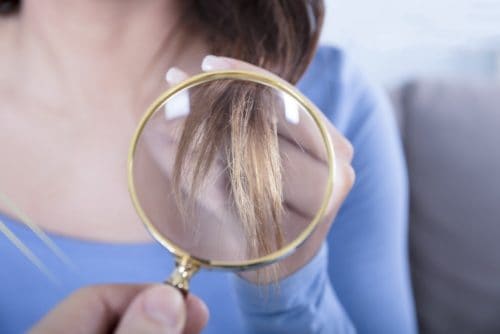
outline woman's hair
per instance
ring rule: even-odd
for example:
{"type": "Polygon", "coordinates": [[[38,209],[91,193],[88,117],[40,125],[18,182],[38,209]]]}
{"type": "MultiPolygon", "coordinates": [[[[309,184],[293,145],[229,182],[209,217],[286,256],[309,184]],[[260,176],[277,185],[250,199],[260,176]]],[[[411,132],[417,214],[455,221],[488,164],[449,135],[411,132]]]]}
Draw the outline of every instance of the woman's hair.
{"type": "MultiPolygon", "coordinates": [[[[276,118],[275,111],[279,108],[270,91],[262,87],[233,81],[213,83],[203,94],[204,107],[194,111],[187,117],[176,158],[174,184],[178,195],[181,191],[180,183],[187,183],[191,186],[190,194],[196,194],[217,153],[216,148],[222,151],[228,173],[229,189],[234,207],[248,239],[248,253],[253,257],[269,254],[282,246],[285,238],[281,226],[283,207],[283,193],[281,160],[278,143],[277,126],[272,120],[276,118]],[[186,158],[189,153],[189,164],[186,158]]],[[[297,82],[309,64],[315,51],[323,19],[323,2],[318,0],[220,0],[212,1],[194,0],[190,9],[198,15],[197,21],[203,31],[213,54],[240,59],[267,69],[293,84],[297,82]]],[[[192,195],[191,202],[196,202],[192,195]]]]}
{"type": "MultiPolygon", "coordinates": [[[[178,199],[182,198],[182,184],[189,184],[191,194],[197,193],[216,156],[221,152],[228,172],[230,192],[233,198],[234,210],[239,217],[251,245],[252,255],[262,255],[276,249],[284,241],[280,225],[283,208],[283,195],[282,174],[276,124],[271,121],[273,109],[269,91],[260,86],[228,81],[211,83],[202,95],[205,102],[204,115],[194,112],[187,116],[175,161],[174,186],[178,199]]],[[[189,0],[187,9],[199,32],[203,33],[212,54],[240,59],[264,68],[294,84],[300,79],[314,55],[323,21],[323,0],[189,0]]],[[[0,12],[15,12],[22,5],[20,0],[0,0],[0,12]]]]}
{"type": "MultiPolygon", "coordinates": [[[[200,24],[207,38],[213,54],[237,58],[270,70],[290,82],[296,83],[303,73],[311,60],[316,47],[323,20],[324,8],[322,0],[178,0],[188,3],[189,8],[200,24]]],[[[22,7],[22,0],[0,0],[0,14],[7,14],[14,13],[22,7]]]]}
{"type": "Polygon", "coordinates": [[[195,0],[193,5],[200,20],[208,33],[208,41],[214,54],[237,58],[270,70],[291,83],[296,83],[304,72],[314,55],[323,21],[324,9],[322,0],[215,0],[211,1],[195,0]]]}

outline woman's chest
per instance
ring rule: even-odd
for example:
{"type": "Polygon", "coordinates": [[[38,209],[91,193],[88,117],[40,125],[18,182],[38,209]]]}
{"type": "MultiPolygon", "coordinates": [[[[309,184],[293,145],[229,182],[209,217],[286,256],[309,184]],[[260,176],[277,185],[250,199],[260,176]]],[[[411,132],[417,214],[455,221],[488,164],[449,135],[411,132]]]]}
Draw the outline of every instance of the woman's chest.
{"type": "MultiPolygon", "coordinates": [[[[144,231],[131,204],[127,188],[126,165],[129,140],[133,129],[132,124],[111,123],[89,122],[78,125],[71,122],[48,117],[29,119],[5,115],[0,119],[0,191],[10,202],[42,228],[60,234],[88,239],[112,241],[141,241],[149,238],[144,231]]],[[[9,202],[0,201],[0,211],[12,215],[17,216],[9,202]]]]}

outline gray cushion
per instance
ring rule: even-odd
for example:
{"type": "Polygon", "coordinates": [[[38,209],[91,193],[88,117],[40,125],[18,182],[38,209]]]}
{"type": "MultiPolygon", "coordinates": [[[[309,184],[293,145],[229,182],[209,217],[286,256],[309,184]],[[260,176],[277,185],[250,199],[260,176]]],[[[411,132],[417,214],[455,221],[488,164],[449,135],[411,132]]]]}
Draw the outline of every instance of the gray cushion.
{"type": "Polygon", "coordinates": [[[500,333],[500,84],[486,82],[464,83],[429,81],[420,81],[405,85],[396,96],[400,111],[400,120],[409,168],[411,191],[410,244],[412,275],[419,322],[422,333],[500,333]]]}

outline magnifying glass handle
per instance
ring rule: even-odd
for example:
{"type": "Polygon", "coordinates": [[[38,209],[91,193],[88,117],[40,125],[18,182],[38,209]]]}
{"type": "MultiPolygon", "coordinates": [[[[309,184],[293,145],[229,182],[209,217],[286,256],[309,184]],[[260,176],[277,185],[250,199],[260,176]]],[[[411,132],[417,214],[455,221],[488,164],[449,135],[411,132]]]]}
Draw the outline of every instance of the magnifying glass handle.
{"type": "Polygon", "coordinates": [[[184,258],[177,258],[174,271],[173,271],[168,279],[165,283],[170,285],[178,289],[185,296],[187,296],[189,289],[189,282],[191,278],[199,269],[199,265],[193,262],[188,256],[184,258]]]}

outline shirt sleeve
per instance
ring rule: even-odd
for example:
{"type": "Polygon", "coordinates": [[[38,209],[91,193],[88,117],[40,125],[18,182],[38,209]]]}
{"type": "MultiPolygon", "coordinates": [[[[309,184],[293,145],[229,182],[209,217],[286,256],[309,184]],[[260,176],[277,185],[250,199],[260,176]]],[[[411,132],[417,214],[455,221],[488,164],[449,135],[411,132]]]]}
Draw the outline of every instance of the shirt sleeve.
{"type": "Polygon", "coordinates": [[[417,332],[416,320],[409,273],[408,238],[408,186],[406,166],[401,142],[391,105],[382,90],[368,80],[363,75],[342,52],[329,49],[322,53],[329,64],[338,64],[327,90],[334,92],[332,101],[324,110],[330,119],[351,142],[355,152],[352,164],[356,174],[356,182],[338,214],[328,236],[329,250],[329,275],[338,297],[359,333],[380,334],[404,333],[409,334],[417,332]]]}
{"type": "Polygon", "coordinates": [[[246,333],[286,333],[293,334],[316,333],[320,334],[355,333],[353,326],[338,300],[329,280],[327,268],[328,258],[328,248],[325,243],[312,260],[305,266],[276,285],[255,285],[235,275],[234,282],[238,300],[245,324],[246,333]]]}
{"type": "Polygon", "coordinates": [[[417,332],[416,320],[409,275],[408,252],[408,189],[406,169],[402,147],[392,109],[386,97],[378,87],[369,82],[340,50],[333,48],[322,48],[318,53],[315,60],[302,82],[304,91],[326,115],[330,120],[353,144],[354,150],[353,168],[356,172],[356,183],[337,215],[327,238],[327,242],[313,260],[300,270],[279,284],[279,296],[263,296],[262,289],[240,279],[235,279],[237,294],[248,333],[325,333],[412,334],[417,332]]]}

